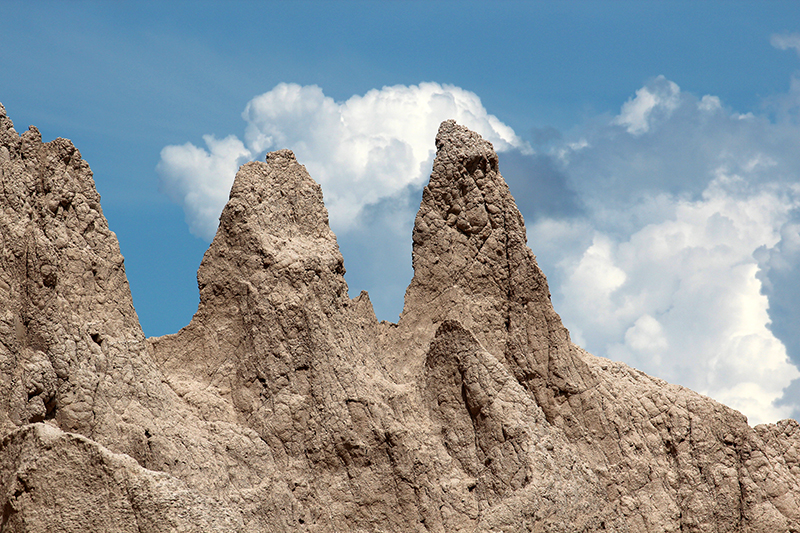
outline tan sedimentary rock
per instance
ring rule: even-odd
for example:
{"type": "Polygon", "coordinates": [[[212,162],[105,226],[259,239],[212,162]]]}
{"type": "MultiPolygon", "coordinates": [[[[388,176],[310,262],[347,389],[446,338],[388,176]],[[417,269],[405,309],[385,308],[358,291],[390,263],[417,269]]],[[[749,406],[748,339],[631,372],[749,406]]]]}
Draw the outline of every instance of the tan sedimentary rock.
{"type": "Polygon", "coordinates": [[[595,357],[574,346],[551,304],[546,280],[527,245],[523,221],[501,175],[492,145],[451,120],[442,124],[436,139],[437,155],[414,227],[414,275],[399,324],[378,323],[366,292],[350,300],[344,278],[344,262],[328,222],[320,188],[288,149],[241,167],[215,237],[199,269],[200,306],[190,325],[173,335],[145,340],[133,308],[118,245],[103,216],[89,168],[68,140],[43,143],[34,127],[19,136],[0,105],[0,465],[1,531],[744,531],[800,531],[800,429],[794,420],[750,428],[741,414],[696,393],[650,377],[623,364],[595,357]]]}

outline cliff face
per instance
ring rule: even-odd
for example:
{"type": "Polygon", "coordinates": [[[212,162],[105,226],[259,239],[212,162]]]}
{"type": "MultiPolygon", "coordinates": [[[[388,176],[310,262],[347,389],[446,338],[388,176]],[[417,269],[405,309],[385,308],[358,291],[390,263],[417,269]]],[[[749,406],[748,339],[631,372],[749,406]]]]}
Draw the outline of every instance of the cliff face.
{"type": "Polygon", "coordinates": [[[414,274],[399,324],[378,323],[366,292],[350,300],[344,278],[344,263],[328,221],[320,189],[288,149],[241,167],[215,237],[197,273],[201,303],[190,325],[173,335],[145,340],[134,311],[117,241],[104,219],[89,167],[68,140],[43,143],[34,127],[19,136],[0,105],[0,453],[1,531],[765,531],[800,531],[800,430],[794,420],[750,428],[741,414],[696,393],[647,376],[625,365],[593,356],[573,345],[550,301],[547,282],[526,242],[523,220],[503,179],[491,144],[450,120],[442,124],[436,139],[437,155],[414,227],[414,274]]]}

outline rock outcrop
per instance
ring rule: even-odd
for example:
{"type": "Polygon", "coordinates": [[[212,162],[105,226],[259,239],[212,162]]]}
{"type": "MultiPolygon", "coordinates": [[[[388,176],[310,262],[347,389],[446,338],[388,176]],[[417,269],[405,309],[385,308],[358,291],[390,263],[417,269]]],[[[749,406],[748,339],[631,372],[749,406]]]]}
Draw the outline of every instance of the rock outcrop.
{"type": "Polygon", "coordinates": [[[118,244],[103,215],[90,169],[67,139],[44,143],[34,127],[19,136],[0,105],[0,467],[1,531],[437,531],[800,532],[800,426],[793,420],[751,428],[740,413],[686,389],[650,377],[623,364],[596,357],[573,345],[550,301],[547,282],[527,244],[523,220],[500,173],[498,158],[490,143],[452,121],[443,122],[436,139],[437,155],[414,227],[414,274],[398,324],[378,323],[366,292],[350,300],[344,278],[344,262],[329,224],[320,188],[288,149],[239,169],[217,233],[197,272],[201,303],[191,323],[176,334],[145,340],[134,310],[118,244]]]}

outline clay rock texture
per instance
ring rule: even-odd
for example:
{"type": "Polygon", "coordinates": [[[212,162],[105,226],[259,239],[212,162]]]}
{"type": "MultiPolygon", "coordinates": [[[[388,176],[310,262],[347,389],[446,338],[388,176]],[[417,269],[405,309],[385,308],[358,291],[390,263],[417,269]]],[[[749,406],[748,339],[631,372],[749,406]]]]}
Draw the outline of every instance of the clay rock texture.
{"type": "Polygon", "coordinates": [[[412,234],[414,274],[399,323],[377,322],[367,293],[349,299],[342,256],[330,227],[320,188],[288,149],[270,153],[264,161],[244,164],[237,174],[215,238],[198,271],[200,305],[191,323],[176,334],[146,340],[134,311],[118,242],[103,216],[91,171],[72,144],[63,138],[45,144],[34,127],[19,135],[0,105],[0,495],[2,532],[71,531],[389,532],[395,531],[592,532],[781,532],[800,531],[800,426],[792,420],[751,428],[742,414],[689,390],[657,380],[623,364],[590,355],[572,343],[551,303],[547,282],[526,242],[524,222],[500,173],[498,157],[487,140],[450,120],[443,123],[436,138],[437,153],[412,234]]]}

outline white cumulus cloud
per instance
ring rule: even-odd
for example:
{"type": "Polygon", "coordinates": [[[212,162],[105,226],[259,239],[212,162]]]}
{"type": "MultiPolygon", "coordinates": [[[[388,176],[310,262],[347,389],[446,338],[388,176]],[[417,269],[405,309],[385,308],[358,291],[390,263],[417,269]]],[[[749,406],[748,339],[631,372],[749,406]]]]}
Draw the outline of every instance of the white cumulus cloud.
{"type": "Polygon", "coordinates": [[[192,232],[210,240],[216,230],[217,218],[223,207],[238,164],[248,158],[260,158],[266,151],[289,147],[322,186],[333,228],[341,233],[357,226],[364,208],[403,193],[410,187],[422,187],[429,174],[435,149],[433,141],[440,122],[451,118],[481,134],[500,151],[512,148],[529,150],[512,129],[487,112],[477,95],[455,86],[430,83],[408,86],[401,85],[372,90],[363,95],[356,95],[343,102],[336,102],[319,87],[283,83],[248,102],[242,116],[247,124],[243,142],[231,136],[222,141],[206,138],[207,150],[190,144],[166,147],[163,151],[159,169],[165,189],[184,205],[192,232]]]}
{"type": "Polygon", "coordinates": [[[571,139],[553,148],[552,157],[561,163],[561,172],[586,209],[582,213],[556,218],[528,213],[530,241],[550,278],[554,302],[575,340],[591,352],[626,362],[649,373],[704,393],[747,414],[751,423],[771,422],[795,415],[800,399],[783,398],[784,391],[800,372],[771,327],[769,291],[780,292],[763,284],[779,279],[763,269],[769,264],[773,274],[796,268],[798,261],[792,232],[800,203],[797,181],[800,176],[800,129],[751,115],[747,120],[725,108],[718,97],[707,95],[699,99],[660,76],[636,92],[609,121],[577,129],[574,137],[581,140],[581,150],[570,148],[571,139]]]}
{"type": "Polygon", "coordinates": [[[218,226],[218,217],[227,200],[234,176],[240,165],[249,160],[252,154],[239,139],[232,135],[220,140],[211,135],[202,136],[207,148],[199,148],[190,143],[177,146],[171,145],[162,149],[161,156],[157,169],[161,177],[162,188],[173,201],[183,205],[187,222],[193,234],[211,240],[218,226]]]}

